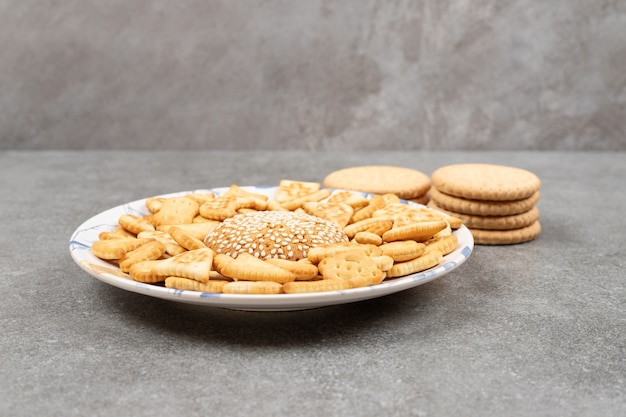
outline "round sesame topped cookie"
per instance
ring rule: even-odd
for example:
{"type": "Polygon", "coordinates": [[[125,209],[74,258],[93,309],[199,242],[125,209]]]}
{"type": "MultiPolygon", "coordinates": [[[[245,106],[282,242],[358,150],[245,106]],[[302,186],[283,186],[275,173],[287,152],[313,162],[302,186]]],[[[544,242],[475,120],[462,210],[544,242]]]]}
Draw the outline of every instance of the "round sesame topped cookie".
{"type": "Polygon", "coordinates": [[[422,197],[427,193],[430,188],[431,182],[429,177],[425,174],[417,170],[408,168],[392,166],[379,166],[370,165],[366,166],[360,166],[341,169],[328,174],[324,180],[323,185],[328,188],[344,189],[371,193],[376,194],[383,194],[392,193],[403,199],[413,199],[422,197]]]}
{"type": "Polygon", "coordinates": [[[261,259],[277,258],[297,261],[307,257],[308,251],[312,248],[322,245],[348,241],[347,237],[340,227],[333,222],[303,213],[284,211],[260,211],[243,214],[238,214],[225,220],[212,230],[204,239],[206,246],[212,249],[218,254],[225,254],[235,258],[241,253],[245,252],[261,259]]]}
{"type": "Polygon", "coordinates": [[[469,199],[499,201],[519,200],[530,197],[538,191],[541,184],[540,180],[535,174],[523,169],[506,166],[487,164],[456,164],[442,167],[434,171],[431,177],[433,185],[437,190],[450,195],[469,199]]]}

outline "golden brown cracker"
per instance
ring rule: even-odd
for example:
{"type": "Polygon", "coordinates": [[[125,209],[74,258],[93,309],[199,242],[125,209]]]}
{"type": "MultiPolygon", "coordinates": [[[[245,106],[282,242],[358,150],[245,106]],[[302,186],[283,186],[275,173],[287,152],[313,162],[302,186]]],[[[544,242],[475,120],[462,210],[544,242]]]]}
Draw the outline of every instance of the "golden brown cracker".
{"type": "Polygon", "coordinates": [[[423,243],[419,243],[413,240],[402,240],[393,242],[385,243],[379,246],[382,252],[382,254],[391,257],[396,262],[404,262],[419,257],[424,253],[426,245],[423,243]]]}
{"type": "Polygon", "coordinates": [[[243,200],[236,196],[221,196],[213,200],[203,203],[199,208],[199,214],[203,216],[204,218],[217,221],[222,221],[228,218],[230,218],[236,215],[238,209],[245,207],[244,200],[243,200]]]}
{"type": "Polygon", "coordinates": [[[450,235],[448,236],[436,237],[426,242],[426,246],[425,251],[430,251],[435,250],[440,252],[443,256],[447,255],[455,250],[458,246],[458,238],[454,235],[450,235]]]}
{"type": "MultiPolygon", "coordinates": [[[[197,239],[202,240],[206,237],[208,233],[214,229],[221,222],[213,220],[205,219],[205,221],[200,222],[196,222],[188,224],[180,224],[174,225],[178,228],[184,231],[188,234],[197,239]]],[[[157,230],[168,233],[171,226],[173,225],[164,225],[158,227],[157,230]]]]}
{"type": "Polygon", "coordinates": [[[137,281],[149,283],[162,282],[169,276],[177,276],[192,279],[201,282],[205,282],[209,280],[214,256],[214,252],[208,248],[204,248],[185,252],[169,258],[160,260],[151,260],[138,262],[132,265],[129,270],[129,275],[137,281]]]}
{"type": "Polygon", "coordinates": [[[143,217],[131,214],[124,214],[119,217],[118,222],[120,226],[129,232],[136,235],[143,231],[155,231],[155,226],[143,217]]]}
{"type": "Polygon", "coordinates": [[[222,292],[226,294],[279,294],[283,292],[283,285],[277,282],[269,281],[233,281],[225,284],[222,288],[222,292]]]}
{"type": "Polygon", "coordinates": [[[275,258],[269,258],[264,261],[270,264],[284,269],[289,271],[295,274],[295,280],[310,280],[315,278],[318,274],[318,270],[317,266],[313,264],[308,260],[304,259],[297,261],[275,258]]]}
{"type": "Polygon", "coordinates": [[[165,280],[165,287],[174,289],[192,291],[212,293],[222,293],[224,285],[231,281],[223,280],[218,280],[212,279],[206,282],[199,282],[191,279],[180,277],[167,277],[165,280]]]}
{"type": "Polygon", "coordinates": [[[330,203],[335,203],[348,204],[355,210],[359,209],[368,205],[370,200],[361,194],[346,190],[334,192],[327,200],[330,203]]]}
{"type": "Polygon", "coordinates": [[[274,201],[281,203],[313,193],[321,189],[321,184],[317,182],[312,182],[284,179],[279,182],[279,186],[276,194],[274,198],[274,201]]]}
{"type": "Polygon", "coordinates": [[[334,203],[327,201],[325,202],[306,202],[302,204],[302,208],[306,213],[331,221],[336,224],[341,228],[343,228],[349,223],[354,211],[353,207],[348,204],[342,203],[334,203]]]}
{"type": "Polygon", "coordinates": [[[172,197],[170,198],[166,198],[162,203],[160,210],[153,215],[153,219],[155,226],[170,225],[192,223],[194,217],[198,214],[199,204],[192,199],[185,197],[172,197]]]}
{"type": "Polygon", "coordinates": [[[434,220],[432,221],[426,221],[404,225],[399,227],[394,227],[383,234],[382,237],[385,242],[389,242],[401,240],[408,240],[423,241],[430,238],[440,231],[446,228],[449,224],[444,220],[434,220]]]}
{"type": "Polygon", "coordinates": [[[330,196],[332,190],[325,189],[321,189],[312,193],[301,196],[287,201],[281,202],[281,206],[288,210],[292,211],[301,208],[304,203],[309,202],[318,202],[323,200],[330,196]]]}
{"type": "Polygon", "coordinates": [[[368,218],[371,218],[376,211],[383,208],[387,205],[386,199],[381,195],[373,195],[369,200],[368,204],[357,211],[355,211],[350,220],[351,223],[355,223],[368,218]]]}
{"type": "Polygon", "coordinates": [[[382,237],[375,233],[367,231],[363,231],[355,234],[354,241],[360,244],[372,244],[377,246],[382,244],[382,237]]]}
{"type": "Polygon", "coordinates": [[[206,202],[214,200],[216,197],[214,193],[190,193],[185,195],[186,198],[189,198],[196,201],[199,205],[201,205],[206,202]]]}
{"type": "Polygon", "coordinates": [[[378,246],[370,244],[358,244],[351,242],[345,242],[341,243],[337,243],[333,244],[321,245],[311,249],[307,255],[307,259],[314,264],[317,264],[324,259],[335,255],[341,253],[356,251],[362,252],[369,256],[378,256],[382,255],[382,252],[378,246]]]}
{"type": "Polygon", "coordinates": [[[354,279],[360,277],[370,279],[374,281],[382,281],[382,272],[378,267],[376,262],[359,250],[341,253],[322,259],[318,265],[319,273],[326,279],[354,279]]]}
{"type": "Polygon", "coordinates": [[[188,250],[181,246],[172,238],[170,234],[165,232],[159,231],[154,231],[152,232],[142,232],[136,237],[141,238],[153,239],[158,241],[165,245],[167,255],[173,256],[181,253],[188,250]]]}
{"type": "MultiPolygon", "coordinates": [[[[254,281],[272,281],[282,283],[293,281],[297,278],[295,273],[280,267],[273,265],[245,252],[241,253],[232,261],[222,264],[218,261],[216,264],[216,268],[220,274],[235,280],[254,281]]],[[[221,257],[229,255],[216,255],[221,257]]]]}
{"type": "Polygon", "coordinates": [[[119,267],[122,272],[128,273],[131,266],[136,263],[142,261],[159,259],[166,253],[166,246],[157,240],[153,240],[142,245],[137,248],[126,253],[119,261],[119,267]]]}
{"type": "Polygon", "coordinates": [[[106,260],[117,260],[122,258],[127,252],[131,251],[152,240],[153,239],[140,239],[133,237],[127,238],[119,238],[115,239],[99,240],[93,243],[92,248],[92,253],[98,258],[106,260]]]}
{"type": "Polygon", "coordinates": [[[385,255],[381,255],[379,256],[372,256],[371,258],[375,263],[376,261],[377,266],[381,271],[385,272],[389,270],[393,266],[395,261],[392,257],[385,255]]]}
{"type": "Polygon", "coordinates": [[[422,255],[414,259],[404,262],[396,263],[387,273],[387,278],[393,278],[407,275],[423,271],[439,264],[442,259],[441,253],[437,251],[432,251],[430,252],[426,252],[422,255]]]}
{"type": "Polygon", "coordinates": [[[393,220],[387,218],[381,217],[371,217],[359,221],[355,223],[350,224],[343,229],[344,233],[351,239],[359,232],[366,231],[382,235],[386,231],[390,229],[393,225],[393,220]]]}
{"type": "Polygon", "coordinates": [[[170,226],[168,230],[169,235],[176,241],[179,245],[188,250],[193,250],[197,249],[206,248],[206,246],[203,241],[195,237],[184,229],[180,227],[176,226],[170,226]]]}

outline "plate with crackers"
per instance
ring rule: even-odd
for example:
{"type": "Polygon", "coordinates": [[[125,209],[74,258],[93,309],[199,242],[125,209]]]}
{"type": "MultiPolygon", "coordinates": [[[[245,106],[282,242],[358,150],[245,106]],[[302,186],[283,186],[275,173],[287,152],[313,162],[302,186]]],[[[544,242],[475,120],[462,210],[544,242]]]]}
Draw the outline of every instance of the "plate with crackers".
{"type": "Polygon", "coordinates": [[[284,179],[276,186],[232,186],[179,192],[132,201],[104,211],[83,222],[71,235],[69,246],[71,256],[80,268],[96,279],[123,290],[171,301],[246,311],[283,311],[309,309],[361,301],[391,294],[425,284],[452,272],[468,259],[474,247],[473,236],[460,219],[446,213],[403,199],[392,193],[375,194],[349,190],[325,188],[319,183],[284,179]]]}

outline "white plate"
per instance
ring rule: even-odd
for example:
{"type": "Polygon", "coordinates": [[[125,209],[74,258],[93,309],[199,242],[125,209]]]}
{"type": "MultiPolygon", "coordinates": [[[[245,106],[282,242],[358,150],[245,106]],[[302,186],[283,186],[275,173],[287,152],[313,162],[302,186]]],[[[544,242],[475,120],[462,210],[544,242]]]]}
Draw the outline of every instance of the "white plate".
{"type": "MultiPolygon", "coordinates": [[[[128,213],[139,215],[150,214],[145,205],[146,199],[141,199],[104,211],[81,224],[71,236],[69,248],[72,258],[86,272],[99,280],[111,285],[125,290],[158,298],[179,302],[241,310],[260,311],[279,311],[308,309],[353,302],[384,296],[418,286],[439,278],[460,266],[471,254],[474,244],[470,231],[464,226],[454,232],[460,242],[457,249],[443,258],[442,262],[437,266],[421,272],[398,278],[387,280],[380,284],[367,287],[338,291],[300,294],[255,295],[222,294],[170,289],[161,286],[136,282],[115,265],[99,259],[92,254],[91,247],[101,232],[113,230],[117,225],[118,218],[123,214],[128,213]]],[[[246,186],[241,188],[254,192],[260,193],[272,198],[276,195],[277,187],[246,186]]],[[[213,193],[220,196],[228,187],[189,191],[164,195],[163,197],[182,195],[192,192],[213,193]]],[[[364,193],[360,193],[367,197],[371,195],[364,193]]]]}

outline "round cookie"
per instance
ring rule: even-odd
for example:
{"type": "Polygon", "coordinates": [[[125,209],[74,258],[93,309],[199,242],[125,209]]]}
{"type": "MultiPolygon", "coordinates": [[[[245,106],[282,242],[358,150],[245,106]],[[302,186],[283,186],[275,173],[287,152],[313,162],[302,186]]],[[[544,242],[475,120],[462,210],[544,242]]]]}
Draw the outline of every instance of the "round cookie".
{"type": "Polygon", "coordinates": [[[431,201],[427,206],[443,212],[452,216],[460,218],[465,226],[471,229],[502,230],[509,230],[522,228],[528,226],[538,220],[540,215],[538,207],[533,207],[526,212],[507,216],[486,216],[470,215],[458,213],[441,208],[435,203],[431,201]]]}
{"type": "Polygon", "coordinates": [[[513,167],[489,164],[456,164],[442,167],[434,171],[431,176],[433,185],[440,191],[450,195],[469,199],[482,200],[505,201],[525,199],[533,195],[541,187],[540,179],[534,174],[526,170],[513,167]]]}
{"type": "Polygon", "coordinates": [[[260,259],[277,258],[286,259],[295,261],[306,258],[310,249],[322,245],[341,242],[347,242],[349,239],[338,225],[330,221],[303,213],[287,211],[259,211],[243,214],[238,214],[225,220],[208,233],[204,240],[205,245],[217,254],[225,254],[235,258],[241,253],[249,253],[260,259]]]}
{"type": "Polygon", "coordinates": [[[525,212],[531,209],[540,200],[540,191],[537,191],[529,197],[521,200],[501,201],[474,200],[457,197],[443,193],[435,187],[432,187],[429,193],[431,200],[435,202],[438,207],[458,213],[483,216],[502,216],[513,215],[525,212]]]}
{"type": "Polygon", "coordinates": [[[392,193],[403,199],[414,199],[424,196],[430,188],[431,184],[430,178],[425,174],[417,170],[408,168],[392,166],[372,166],[362,166],[347,168],[332,172],[323,181],[324,187],[359,191],[377,194],[381,194],[392,193]]]}
{"type": "Polygon", "coordinates": [[[541,233],[541,226],[538,220],[530,225],[523,228],[511,230],[494,230],[470,229],[475,243],[481,245],[506,245],[522,243],[530,241],[536,238],[541,233]]]}

